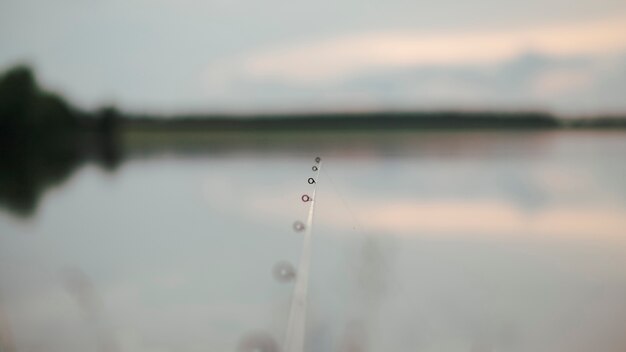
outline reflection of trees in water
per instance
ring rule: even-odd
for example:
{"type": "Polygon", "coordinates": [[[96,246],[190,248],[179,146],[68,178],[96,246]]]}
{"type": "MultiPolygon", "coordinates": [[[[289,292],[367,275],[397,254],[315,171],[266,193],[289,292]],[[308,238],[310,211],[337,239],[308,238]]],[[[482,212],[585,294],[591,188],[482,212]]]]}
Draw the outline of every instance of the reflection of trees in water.
{"type": "Polygon", "coordinates": [[[86,160],[96,160],[104,167],[110,169],[115,167],[119,160],[120,154],[116,137],[116,128],[117,113],[112,109],[105,109],[93,116],[75,110],[57,96],[39,89],[31,72],[27,67],[16,67],[6,72],[0,79],[0,203],[18,215],[27,216],[34,211],[43,192],[50,187],[66,179],[76,167],[86,160]]]}
{"type": "Polygon", "coordinates": [[[42,150],[12,146],[8,147],[3,146],[0,173],[0,202],[19,215],[29,215],[33,212],[40,197],[44,190],[66,178],[77,164],[78,157],[76,152],[57,150],[46,148],[42,150]]]}

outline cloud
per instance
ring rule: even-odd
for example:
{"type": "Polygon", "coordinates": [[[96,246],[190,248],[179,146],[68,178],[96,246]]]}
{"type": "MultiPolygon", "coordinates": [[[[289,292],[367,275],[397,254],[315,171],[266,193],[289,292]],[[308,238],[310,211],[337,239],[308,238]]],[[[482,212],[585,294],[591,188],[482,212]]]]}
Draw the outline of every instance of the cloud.
{"type": "Polygon", "coordinates": [[[486,65],[449,66],[441,65],[373,70],[340,80],[311,83],[286,82],[261,78],[257,79],[240,76],[231,76],[225,71],[205,93],[207,98],[221,108],[245,111],[256,110],[291,110],[295,109],[330,110],[423,109],[500,109],[546,110],[564,114],[615,113],[626,110],[626,102],[620,94],[626,87],[626,55],[553,57],[530,51],[507,61],[486,65]]]}
{"type": "Polygon", "coordinates": [[[534,212],[527,212],[507,202],[489,201],[468,201],[400,202],[378,206],[371,205],[361,211],[370,227],[384,233],[409,234],[475,234],[479,236],[542,235],[559,238],[618,238],[626,229],[626,220],[623,216],[624,209],[588,207],[553,207],[534,212]]]}
{"type": "Polygon", "coordinates": [[[384,31],[360,33],[252,51],[214,61],[207,66],[202,77],[205,99],[217,109],[243,111],[320,110],[435,109],[504,109],[547,110],[562,114],[616,113],[626,110],[626,101],[617,93],[626,88],[626,18],[620,17],[592,22],[583,22],[500,31],[431,32],[417,31],[384,31]]]}
{"type": "Polygon", "coordinates": [[[330,81],[338,81],[375,70],[434,65],[443,66],[491,65],[509,60],[530,51],[552,56],[603,55],[619,52],[626,49],[626,18],[620,18],[584,23],[573,23],[505,31],[431,33],[408,31],[381,31],[334,37],[322,40],[254,52],[210,64],[207,70],[207,79],[230,79],[273,80],[298,84],[317,84],[330,81]]]}
{"type": "Polygon", "coordinates": [[[575,70],[561,69],[547,72],[544,73],[535,78],[533,90],[538,96],[555,95],[563,94],[588,87],[593,83],[594,79],[592,72],[575,70]]]}
{"type": "MultiPolygon", "coordinates": [[[[524,236],[544,236],[554,239],[586,239],[621,240],[626,227],[626,209],[617,204],[581,204],[555,203],[550,206],[530,210],[507,199],[490,198],[478,199],[437,199],[389,198],[382,201],[362,199],[351,203],[351,211],[337,211],[345,208],[344,202],[335,196],[324,194],[323,204],[316,211],[316,228],[326,227],[336,233],[341,233],[356,226],[369,233],[399,236],[440,236],[488,238],[495,236],[503,239],[524,236]]],[[[283,218],[291,211],[285,207],[285,200],[266,195],[254,197],[263,201],[249,201],[241,211],[245,211],[251,217],[262,219],[269,217],[283,218]]]]}

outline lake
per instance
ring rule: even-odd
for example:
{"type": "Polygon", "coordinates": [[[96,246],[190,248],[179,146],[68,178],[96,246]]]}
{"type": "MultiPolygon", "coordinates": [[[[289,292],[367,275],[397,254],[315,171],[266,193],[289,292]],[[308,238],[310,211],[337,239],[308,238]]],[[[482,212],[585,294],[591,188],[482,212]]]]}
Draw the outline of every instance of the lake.
{"type": "Polygon", "coordinates": [[[124,154],[117,166],[105,169],[94,162],[80,163],[65,179],[42,190],[32,215],[17,214],[5,205],[0,212],[0,350],[37,352],[134,351],[272,351],[283,343],[295,275],[278,276],[275,268],[297,269],[303,234],[293,230],[294,221],[305,221],[310,203],[300,200],[314,189],[307,181],[318,156],[323,159],[316,193],[305,351],[439,351],[624,352],[626,342],[626,132],[547,130],[517,132],[494,131],[278,132],[179,132],[133,131],[123,134],[124,154]]]}

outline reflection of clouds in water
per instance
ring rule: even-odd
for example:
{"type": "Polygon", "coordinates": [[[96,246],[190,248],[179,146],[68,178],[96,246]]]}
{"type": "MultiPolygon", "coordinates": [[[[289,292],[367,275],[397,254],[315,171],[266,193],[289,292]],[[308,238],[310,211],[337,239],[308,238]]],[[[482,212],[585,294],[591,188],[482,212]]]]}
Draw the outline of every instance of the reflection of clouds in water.
{"type": "Polygon", "coordinates": [[[520,175],[519,173],[506,171],[501,173],[497,179],[497,183],[493,186],[499,191],[508,196],[512,203],[525,211],[536,211],[548,206],[553,200],[549,190],[543,188],[539,188],[527,174],[520,175]]]}
{"type": "Polygon", "coordinates": [[[362,206],[361,213],[367,221],[366,225],[375,229],[401,235],[422,234],[444,234],[481,236],[522,235],[536,234],[560,237],[564,239],[574,237],[613,238],[618,239],[626,227],[626,209],[615,208],[581,207],[551,207],[542,211],[537,211],[530,214],[510,203],[501,201],[440,201],[428,202],[404,200],[390,201],[383,205],[373,203],[362,206]]]}
{"type": "MultiPolygon", "coordinates": [[[[486,253],[478,258],[472,258],[473,249],[451,241],[450,249],[457,252],[457,258],[428,255],[394,269],[403,277],[401,282],[407,292],[399,292],[376,281],[381,276],[374,270],[354,271],[350,277],[356,278],[358,290],[347,298],[349,314],[337,321],[329,320],[328,325],[335,333],[334,348],[338,351],[376,350],[377,345],[392,350],[404,350],[408,346],[419,346],[425,351],[457,349],[469,351],[522,350],[548,351],[545,346],[553,346],[552,351],[573,351],[574,344],[564,344],[567,339],[589,346],[587,340],[600,333],[592,324],[582,323],[583,329],[574,338],[567,338],[560,331],[563,322],[545,322],[565,308],[577,310],[584,302],[565,299],[545,305],[543,300],[550,302],[553,289],[560,295],[578,297],[587,286],[581,281],[575,287],[563,280],[563,276],[587,280],[595,276],[599,282],[624,279],[613,269],[604,270],[593,263],[598,261],[586,256],[576,259],[576,251],[551,249],[538,252],[520,245],[520,251],[527,251],[523,258],[501,258],[499,253],[486,253]],[[468,278],[465,270],[473,270],[480,262],[493,264],[495,269],[482,270],[468,278]],[[377,317],[373,313],[379,301],[388,302],[377,317]],[[561,271],[551,269],[560,260],[561,271]],[[508,275],[517,279],[519,284],[509,282],[508,275]],[[547,282],[559,279],[553,286],[547,282]],[[518,293],[508,291],[515,286],[518,293]]],[[[404,244],[416,238],[434,238],[449,234],[458,239],[497,241],[517,248],[517,242],[531,235],[537,243],[558,237],[561,245],[584,240],[620,242],[620,236],[626,228],[623,203],[607,201],[607,192],[623,192],[599,184],[595,174],[602,169],[580,174],[575,166],[557,163],[549,168],[530,159],[521,159],[514,163],[508,160],[478,160],[471,163],[423,161],[410,166],[420,166],[406,173],[407,163],[403,158],[402,163],[372,160],[343,169],[334,168],[333,177],[366,228],[394,236],[404,244]],[[362,171],[376,168],[371,165],[387,166],[373,173],[362,171]],[[370,185],[377,181],[383,193],[370,185]],[[342,175],[348,182],[340,183],[342,175]],[[567,174],[574,175],[566,182],[567,174]]],[[[331,231],[333,235],[347,233],[345,229],[353,224],[340,199],[331,194],[321,181],[322,189],[316,227],[320,232],[331,231]]],[[[236,211],[267,219],[284,219],[287,202],[275,193],[259,188],[258,194],[236,211]]],[[[363,257],[376,258],[375,251],[363,244],[363,257]]],[[[598,319],[599,325],[612,326],[621,324],[618,320],[598,319]]],[[[607,333],[607,341],[596,346],[616,345],[615,336],[607,333]]],[[[342,239],[356,244],[354,237],[342,239]]],[[[389,237],[375,235],[384,242],[389,237]]]]}
{"type": "Polygon", "coordinates": [[[590,170],[578,167],[579,168],[551,165],[545,165],[540,168],[531,169],[531,176],[536,186],[541,189],[547,192],[552,192],[558,195],[563,195],[587,193],[591,193],[595,194],[599,191],[602,191],[594,181],[593,175],[590,170]]]}
{"type": "MultiPolygon", "coordinates": [[[[626,228],[626,202],[620,201],[620,194],[626,194],[624,190],[604,189],[595,173],[579,166],[567,164],[541,164],[532,159],[522,159],[515,162],[505,159],[450,162],[426,159],[414,164],[391,159],[391,161],[370,160],[346,169],[336,160],[328,158],[335,182],[345,196],[351,200],[353,211],[359,215],[367,228],[395,235],[451,234],[456,235],[489,236],[538,234],[565,238],[571,236],[582,237],[597,236],[617,238],[626,228]],[[379,192],[380,184],[385,184],[384,193],[379,192]]],[[[264,187],[245,191],[233,186],[233,180],[228,180],[223,188],[220,181],[213,185],[211,199],[220,199],[220,207],[233,213],[242,214],[263,221],[281,219],[301,211],[285,198],[286,192],[264,187]],[[223,197],[219,195],[226,189],[235,192],[223,197]]],[[[346,212],[336,211],[344,208],[344,203],[322,184],[321,199],[316,224],[342,230],[353,221],[346,212]]],[[[298,185],[284,184],[285,188],[302,189],[298,185]]]]}
{"type": "MultiPolygon", "coordinates": [[[[429,200],[401,197],[395,198],[388,198],[383,201],[365,200],[353,202],[353,211],[359,215],[363,226],[381,233],[403,236],[445,235],[483,237],[510,235],[544,235],[563,239],[599,237],[619,240],[626,229],[626,207],[615,205],[568,205],[552,206],[530,212],[514,203],[498,198],[480,200],[451,199],[429,200]]],[[[344,207],[339,199],[327,197],[321,200],[326,208],[320,208],[318,212],[317,224],[336,230],[342,230],[353,226],[353,220],[347,215],[335,210],[344,207]]],[[[280,206],[284,203],[270,198],[265,199],[264,204],[250,204],[251,212],[259,216],[283,217],[280,206]]]]}

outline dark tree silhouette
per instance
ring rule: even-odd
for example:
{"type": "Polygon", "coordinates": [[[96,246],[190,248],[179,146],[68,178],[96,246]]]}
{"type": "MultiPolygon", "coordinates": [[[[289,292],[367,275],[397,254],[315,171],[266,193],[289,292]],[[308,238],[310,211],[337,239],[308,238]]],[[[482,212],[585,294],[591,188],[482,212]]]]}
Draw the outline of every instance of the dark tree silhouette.
{"type": "Polygon", "coordinates": [[[9,70],[0,77],[0,203],[19,215],[30,215],[34,210],[42,193],[49,187],[64,180],[80,163],[93,156],[109,168],[114,167],[120,151],[114,145],[113,133],[117,119],[107,116],[91,116],[79,112],[58,96],[39,88],[31,70],[25,66],[18,66],[9,70]]]}

